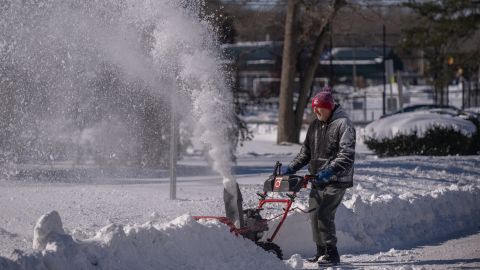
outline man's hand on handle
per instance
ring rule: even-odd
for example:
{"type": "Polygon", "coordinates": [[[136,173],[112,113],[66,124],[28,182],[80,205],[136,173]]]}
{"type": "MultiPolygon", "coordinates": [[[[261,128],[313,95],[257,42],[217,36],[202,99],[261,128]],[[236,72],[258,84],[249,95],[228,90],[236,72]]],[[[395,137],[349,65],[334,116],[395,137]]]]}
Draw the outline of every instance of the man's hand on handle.
{"type": "Polygon", "coordinates": [[[323,170],[322,170],[316,175],[315,184],[319,186],[322,185],[326,184],[330,181],[332,176],[334,175],[332,169],[328,168],[323,170]]]}

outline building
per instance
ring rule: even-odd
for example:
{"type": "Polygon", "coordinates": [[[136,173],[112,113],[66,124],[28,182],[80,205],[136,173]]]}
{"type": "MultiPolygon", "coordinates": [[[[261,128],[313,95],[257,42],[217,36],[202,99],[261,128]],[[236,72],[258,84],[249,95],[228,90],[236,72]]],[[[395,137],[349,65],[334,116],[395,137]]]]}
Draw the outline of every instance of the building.
{"type": "MultiPolygon", "coordinates": [[[[231,68],[236,90],[239,93],[254,99],[278,96],[280,87],[282,52],[282,42],[268,41],[260,42],[248,42],[222,45],[225,57],[225,63],[231,68]]],[[[354,85],[356,87],[364,87],[383,82],[383,48],[379,47],[336,47],[331,50],[325,50],[320,57],[313,85],[314,89],[319,89],[330,82],[354,85]]],[[[386,59],[392,59],[387,63],[391,63],[391,70],[400,70],[403,68],[402,63],[398,57],[394,54],[392,48],[385,48],[386,59]]],[[[299,79],[296,77],[297,88],[299,79]]],[[[303,61],[304,57],[300,57],[300,61],[303,61]]]]}

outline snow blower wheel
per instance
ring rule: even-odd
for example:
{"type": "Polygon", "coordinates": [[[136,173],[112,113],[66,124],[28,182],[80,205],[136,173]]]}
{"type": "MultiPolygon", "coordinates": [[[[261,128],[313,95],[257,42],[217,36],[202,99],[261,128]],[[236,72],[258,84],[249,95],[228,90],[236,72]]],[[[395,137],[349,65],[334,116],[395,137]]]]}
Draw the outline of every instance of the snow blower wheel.
{"type": "Polygon", "coordinates": [[[271,253],[275,255],[281,260],[283,260],[283,255],[282,251],[280,247],[274,243],[270,242],[256,242],[257,245],[262,248],[269,253],[271,253]]]}

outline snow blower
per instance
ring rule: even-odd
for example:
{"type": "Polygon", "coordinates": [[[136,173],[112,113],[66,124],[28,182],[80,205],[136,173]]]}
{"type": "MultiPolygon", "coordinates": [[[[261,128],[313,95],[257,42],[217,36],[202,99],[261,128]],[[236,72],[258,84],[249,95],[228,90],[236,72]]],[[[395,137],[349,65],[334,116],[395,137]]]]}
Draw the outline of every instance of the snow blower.
{"type": "Polygon", "coordinates": [[[226,224],[235,235],[240,235],[255,242],[259,246],[268,252],[275,254],[279,259],[283,259],[282,249],[273,242],[284,222],[287,217],[288,213],[297,209],[304,213],[308,213],[314,210],[305,211],[297,207],[292,208],[292,205],[296,198],[298,192],[303,188],[307,188],[307,183],[315,178],[311,175],[300,176],[298,175],[281,175],[281,163],[277,161],[273,174],[268,177],[265,181],[262,193],[258,192],[259,200],[258,208],[247,209],[243,210],[243,219],[242,226],[238,227],[228,217],[218,216],[193,216],[195,220],[208,219],[215,219],[222,223],[226,224]],[[284,205],[282,213],[271,218],[267,219],[263,218],[260,213],[266,204],[271,204],[284,205]],[[261,240],[266,232],[269,231],[268,222],[279,217],[281,217],[271,236],[264,241],[261,240]],[[271,198],[272,193],[280,193],[285,193],[286,198],[271,198]]]}

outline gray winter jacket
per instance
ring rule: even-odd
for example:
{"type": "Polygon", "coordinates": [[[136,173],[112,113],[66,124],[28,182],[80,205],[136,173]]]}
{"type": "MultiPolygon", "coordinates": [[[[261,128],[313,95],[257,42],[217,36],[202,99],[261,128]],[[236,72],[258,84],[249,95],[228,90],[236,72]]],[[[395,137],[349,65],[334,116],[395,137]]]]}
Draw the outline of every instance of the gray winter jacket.
{"type": "Polygon", "coordinates": [[[320,171],[327,168],[331,168],[334,174],[334,176],[328,185],[346,188],[353,186],[353,166],[355,154],[355,149],[356,133],[354,128],[346,113],[343,110],[340,105],[336,104],[331,116],[327,122],[322,122],[316,118],[309,126],[306,137],[299,154],[296,157],[289,165],[296,172],[309,163],[309,174],[316,174],[320,171]]]}

